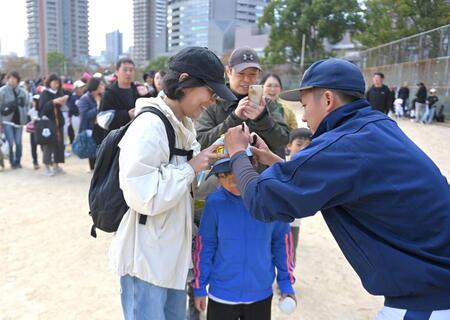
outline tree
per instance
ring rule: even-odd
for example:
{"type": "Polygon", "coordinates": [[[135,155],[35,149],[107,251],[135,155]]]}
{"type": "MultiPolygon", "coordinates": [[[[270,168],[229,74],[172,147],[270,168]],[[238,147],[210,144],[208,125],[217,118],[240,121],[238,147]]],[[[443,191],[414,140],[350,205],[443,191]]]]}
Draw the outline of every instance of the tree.
{"type": "Polygon", "coordinates": [[[262,16],[259,21],[259,26],[269,25],[271,28],[269,44],[265,49],[265,57],[264,62],[270,65],[288,63],[298,63],[300,60],[302,41],[302,36],[304,33],[306,38],[305,51],[305,60],[306,64],[323,57],[327,55],[323,47],[323,42],[325,38],[332,43],[336,43],[341,40],[346,32],[353,32],[359,28],[362,20],[360,7],[357,0],[273,0],[266,7],[262,16]]]}
{"type": "Polygon", "coordinates": [[[147,72],[151,70],[157,71],[160,70],[167,70],[168,68],[168,63],[169,57],[167,56],[159,56],[159,57],[153,60],[144,68],[144,72],[147,72]]]}
{"type": "Polygon", "coordinates": [[[5,58],[2,64],[2,72],[9,73],[7,72],[17,71],[22,79],[36,79],[39,74],[39,67],[37,63],[33,60],[28,58],[22,57],[13,56],[9,56],[5,58]]]}
{"type": "Polygon", "coordinates": [[[48,52],[47,60],[48,62],[48,69],[49,73],[55,73],[59,75],[63,75],[67,69],[67,66],[68,62],[65,58],[63,53],[57,52],[48,52]]]}
{"type": "Polygon", "coordinates": [[[368,0],[365,2],[364,17],[364,24],[365,28],[357,33],[355,37],[364,47],[374,47],[383,44],[405,37],[445,25],[450,23],[450,6],[446,0],[368,0]]]}

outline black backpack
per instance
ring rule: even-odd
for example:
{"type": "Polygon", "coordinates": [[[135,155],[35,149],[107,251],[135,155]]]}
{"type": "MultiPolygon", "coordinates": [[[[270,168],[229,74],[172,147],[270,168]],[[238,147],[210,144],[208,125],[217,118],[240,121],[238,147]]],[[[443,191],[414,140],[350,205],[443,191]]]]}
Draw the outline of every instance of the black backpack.
{"type": "MultiPolygon", "coordinates": [[[[111,131],[105,138],[101,144],[97,152],[97,156],[92,179],[89,190],[89,213],[93,221],[93,225],[91,229],[91,236],[96,237],[96,229],[111,233],[117,231],[119,225],[123,216],[129,208],[124,198],[123,193],[119,185],[119,157],[120,149],[118,145],[133,121],[132,121],[122,127],[111,131]]],[[[136,118],[146,112],[150,112],[158,116],[164,123],[169,142],[170,160],[173,155],[186,156],[189,161],[192,157],[193,152],[175,148],[175,133],[173,128],[166,116],[158,109],[154,107],[146,107],[136,118]]],[[[139,223],[145,225],[147,217],[146,215],[140,215],[139,219],[139,223]]]]}
{"type": "Polygon", "coordinates": [[[440,108],[435,115],[435,118],[437,122],[445,122],[444,105],[441,105],[440,108]]]}

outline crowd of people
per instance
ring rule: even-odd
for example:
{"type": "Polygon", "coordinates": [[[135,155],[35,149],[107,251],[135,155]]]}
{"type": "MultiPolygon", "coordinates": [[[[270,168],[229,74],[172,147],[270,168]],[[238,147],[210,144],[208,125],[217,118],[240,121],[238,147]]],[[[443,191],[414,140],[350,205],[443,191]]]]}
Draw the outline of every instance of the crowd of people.
{"type": "MultiPolygon", "coordinates": [[[[298,129],[295,114],[278,98],[283,86],[280,77],[275,74],[264,74],[257,54],[252,48],[237,48],[230,57],[230,64],[224,69],[212,53],[203,49],[191,56],[198,59],[198,54],[207,52],[213,60],[209,72],[216,72],[216,78],[207,89],[205,96],[199,88],[203,88],[203,80],[210,77],[206,67],[204,73],[196,76],[195,71],[183,72],[186,66],[173,66],[167,71],[151,71],[143,75],[143,83],[135,81],[136,72],[134,62],[126,57],[117,62],[114,78],[107,78],[98,73],[91,75],[87,74],[73,82],[54,74],[49,75],[43,80],[22,82],[17,72],[6,75],[6,83],[0,91],[0,101],[2,130],[9,145],[9,157],[12,169],[21,168],[22,134],[24,128],[30,135],[33,166],[38,171],[41,167],[38,152],[42,152],[43,175],[50,177],[64,173],[62,166],[66,158],[73,155],[69,147],[81,133],[87,132],[98,147],[109,131],[119,128],[133,120],[146,106],[155,105],[169,118],[183,147],[208,150],[231,127],[244,123],[266,140],[279,156],[289,156],[289,148],[296,151],[307,145],[311,135],[308,129],[298,129]],[[247,98],[250,85],[262,85],[264,98],[257,105],[247,98]],[[179,115],[185,107],[179,102],[187,99],[199,103],[202,107],[196,110],[186,110],[190,113],[184,121],[179,115]],[[226,71],[229,83],[223,86],[221,94],[216,91],[217,83],[226,71]],[[182,93],[178,86],[181,81],[185,90],[194,89],[192,93],[182,93]],[[4,108],[11,101],[15,103],[14,110],[9,111],[4,108]],[[187,119],[191,118],[197,120],[188,126],[187,119]],[[177,105],[173,110],[168,104],[177,105]],[[46,133],[54,138],[45,137],[46,133]]],[[[272,294],[271,286],[276,274],[283,298],[295,298],[292,286],[294,282],[293,271],[299,232],[299,221],[290,225],[286,223],[262,224],[251,218],[243,221],[250,228],[257,228],[259,236],[265,238],[265,246],[242,232],[241,237],[255,242],[251,250],[256,253],[264,251],[264,259],[248,271],[257,275],[262,266],[273,268],[263,282],[248,283],[255,287],[247,297],[242,297],[237,288],[251,279],[242,279],[242,283],[217,282],[217,286],[233,286],[229,294],[217,293],[215,299],[217,308],[243,304],[249,305],[246,314],[256,312],[254,319],[269,319],[272,294]],[[278,258],[276,262],[271,259],[275,252],[278,258]],[[274,239],[278,244],[275,249],[271,244],[274,239]]],[[[172,240],[165,242],[162,235],[159,241],[162,245],[171,247],[179,253],[176,263],[170,259],[166,261],[159,253],[152,256],[151,268],[144,274],[130,270],[121,278],[124,315],[133,310],[127,289],[135,290],[134,284],[138,280],[173,288],[175,277],[180,292],[172,292],[174,299],[183,299],[185,285],[191,259],[187,249],[191,234],[185,232],[187,222],[185,208],[178,213],[184,218],[174,216],[173,225],[179,225],[181,230],[173,229],[178,235],[185,234],[180,239],[178,247],[172,243],[173,234],[166,235],[172,240]],[[158,271],[163,265],[168,279],[158,271]]],[[[131,129],[120,145],[129,158],[137,151],[143,157],[141,144],[132,141],[152,141],[153,148],[146,149],[153,161],[157,161],[159,152],[162,162],[166,155],[156,137],[165,138],[163,134],[149,130],[153,121],[151,116],[143,116],[133,124],[138,132],[136,137],[127,137],[135,131],[131,129]]],[[[197,197],[203,204],[195,222],[198,228],[204,210],[209,207],[206,198],[214,193],[217,187],[221,186],[222,195],[238,200],[239,194],[235,189],[231,172],[221,168],[217,174],[210,174],[207,183],[211,186],[203,197],[197,197]]],[[[190,300],[189,319],[199,319],[200,312],[205,310],[205,288],[216,282],[210,278],[202,278],[202,290],[194,285],[187,285],[190,300]]],[[[196,173],[209,169],[210,161],[204,162],[199,154],[189,161],[196,173]]],[[[130,161],[130,168],[124,163],[120,165],[124,177],[129,168],[133,174],[132,182],[124,183],[123,192],[127,196],[127,185],[140,182],[135,176],[136,164],[130,161]]],[[[199,275],[213,272],[209,266],[204,266],[202,258],[201,268],[191,268],[190,277],[196,279],[193,283],[200,283],[199,275]]],[[[168,301],[154,301],[158,306],[149,304],[152,314],[168,305],[171,296],[169,291],[163,294],[168,301]]],[[[179,196],[178,188],[173,186],[180,182],[175,179],[163,190],[157,190],[162,195],[174,194],[179,196]]],[[[257,256],[242,256],[240,263],[244,265],[257,256]]],[[[95,156],[89,158],[89,173],[95,168],[95,156]]],[[[179,303],[171,310],[183,313],[183,304],[179,303]]],[[[205,251],[196,249],[197,258],[203,257],[205,251]]],[[[198,246],[203,246],[200,241],[202,233],[197,239],[198,246]]],[[[228,312],[239,312],[234,306],[228,312]]],[[[127,199],[127,203],[134,207],[133,201],[127,199]]],[[[137,266],[134,262],[120,264],[137,266]]],[[[209,315],[219,312],[213,308],[209,315]]],[[[203,222],[203,228],[212,228],[207,225],[203,222]]],[[[227,264],[231,262],[225,259],[222,263],[227,264]]],[[[186,204],[190,197],[187,193],[186,204]]],[[[243,218],[242,212],[236,211],[243,218]]]]}
{"type": "Polygon", "coordinates": [[[406,84],[400,88],[394,87],[390,88],[384,84],[384,74],[380,72],[374,72],[372,79],[373,85],[367,90],[366,95],[367,99],[375,109],[380,111],[386,114],[390,114],[398,119],[403,118],[408,118],[418,123],[429,124],[433,122],[445,122],[444,105],[438,106],[437,102],[439,101],[436,88],[432,88],[428,90],[423,82],[417,83],[417,88],[414,96],[410,98],[410,89],[406,84]]]}
{"type": "MultiPolygon", "coordinates": [[[[206,310],[208,319],[271,319],[272,298],[276,295],[282,312],[291,313],[298,301],[293,287],[300,219],[321,212],[337,242],[370,293],[385,295],[386,302],[376,319],[401,320],[406,313],[413,319],[422,311],[441,319],[450,315],[449,235],[437,230],[450,221],[449,185],[432,161],[407,138],[386,114],[392,110],[399,118],[409,113],[416,121],[431,122],[436,116],[437,91],[419,84],[413,108],[408,107],[409,89],[403,86],[396,93],[383,84],[384,74],[374,74],[372,87],[366,92],[364,79],[358,68],[345,60],[331,59],[315,62],[305,73],[300,88],[285,92],[279,75],[264,72],[256,51],[249,47],[235,48],[225,66],[208,48],[188,47],[170,57],[167,70],[144,73],[143,83],[135,82],[135,64],[130,58],[117,61],[114,79],[107,80],[100,74],[85,76],[71,84],[52,74],[41,84],[22,83],[18,73],[9,73],[0,92],[1,124],[8,143],[11,168],[21,169],[23,127],[30,133],[34,169],[39,169],[37,146],[41,144],[46,176],[54,176],[64,172],[61,166],[68,154],[66,148],[72,141],[73,150],[82,135],[99,147],[110,131],[128,126],[118,145],[119,191],[128,206],[113,237],[109,253],[113,270],[120,276],[121,302],[125,319],[196,320],[206,310]],[[309,129],[299,128],[295,115],[286,104],[286,100],[301,102],[309,129]],[[251,97],[250,89],[259,84],[263,94],[256,100],[251,97]],[[408,183],[420,167],[416,183],[408,183]],[[393,147],[377,153],[381,144],[393,147]],[[428,185],[433,185],[439,192],[427,192],[428,185]]],[[[90,170],[97,169],[95,152],[87,156],[90,170]]]]}
{"type": "MultiPolygon", "coordinates": [[[[117,69],[113,76],[104,76],[98,72],[91,75],[85,72],[80,79],[73,81],[52,73],[43,79],[22,81],[20,75],[16,72],[11,72],[2,76],[3,80],[0,84],[0,130],[1,138],[0,143],[4,145],[0,152],[0,168],[5,169],[5,155],[9,159],[11,169],[22,169],[23,131],[29,132],[33,167],[36,170],[42,169],[40,163],[44,165],[44,175],[48,177],[65,173],[61,166],[67,157],[71,157],[70,147],[79,133],[87,131],[99,145],[106,132],[104,128],[97,125],[97,116],[101,109],[109,110],[121,105],[123,106],[134,105],[136,98],[156,96],[161,92],[161,81],[165,71],[151,72],[144,74],[144,83],[134,82],[135,73],[134,62],[130,59],[122,59],[117,64],[117,69]],[[37,156],[40,149],[42,160],[37,156]],[[47,132],[49,136],[41,136],[47,132]]],[[[132,118],[120,110],[118,116],[110,126],[109,130],[120,127],[132,118]]],[[[95,155],[89,158],[89,173],[94,169],[95,155]]]]}

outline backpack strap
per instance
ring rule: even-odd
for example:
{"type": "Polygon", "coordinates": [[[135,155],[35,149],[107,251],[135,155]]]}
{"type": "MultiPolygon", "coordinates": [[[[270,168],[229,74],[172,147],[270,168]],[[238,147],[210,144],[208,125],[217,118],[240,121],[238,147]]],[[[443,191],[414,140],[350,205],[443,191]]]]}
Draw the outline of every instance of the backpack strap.
{"type": "MultiPolygon", "coordinates": [[[[138,116],[146,112],[150,112],[156,115],[161,119],[164,124],[166,131],[169,143],[169,148],[170,152],[169,161],[171,160],[174,155],[181,156],[186,156],[188,161],[192,159],[193,155],[193,150],[186,150],[175,148],[176,137],[174,129],[172,125],[165,115],[158,109],[154,107],[146,107],[138,116]]],[[[139,224],[146,225],[147,215],[139,214],[139,224]]]]}

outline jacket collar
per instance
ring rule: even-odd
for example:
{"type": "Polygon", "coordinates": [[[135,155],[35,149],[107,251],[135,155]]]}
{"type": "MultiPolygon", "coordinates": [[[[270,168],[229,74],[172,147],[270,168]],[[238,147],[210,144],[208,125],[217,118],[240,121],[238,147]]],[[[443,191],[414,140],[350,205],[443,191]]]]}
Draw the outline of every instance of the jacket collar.
{"type": "Polygon", "coordinates": [[[7,86],[11,91],[15,91],[17,94],[19,91],[19,85],[18,85],[15,87],[14,87],[8,83],[6,83],[5,86],[7,86]]]}
{"type": "Polygon", "coordinates": [[[237,106],[239,102],[242,98],[246,97],[248,95],[241,95],[236,92],[230,88],[229,84],[226,84],[226,85],[237,98],[237,100],[233,101],[222,100],[217,104],[221,105],[225,112],[229,113],[234,110],[237,106]]]}
{"type": "Polygon", "coordinates": [[[172,110],[165,102],[160,96],[155,98],[139,98],[136,102],[136,114],[141,113],[144,108],[151,106],[155,107],[162,111],[171,123],[177,135],[177,138],[180,140],[182,147],[187,149],[191,147],[194,142],[196,138],[196,133],[194,123],[190,118],[186,117],[181,121],[176,117],[172,110]]]}
{"type": "Polygon", "coordinates": [[[57,94],[58,92],[58,90],[55,90],[49,87],[47,88],[46,89],[46,90],[53,94],[57,94]]]}
{"type": "Polygon", "coordinates": [[[340,107],[329,114],[323,119],[314,135],[313,134],[313,139],[319,136],[328,131],[330,131],[338,127],[347,121],[355,116],[360,110],[368,107],[371,109],[369,102],[365,99],[358,99],[358,100],[340,107]]]}

